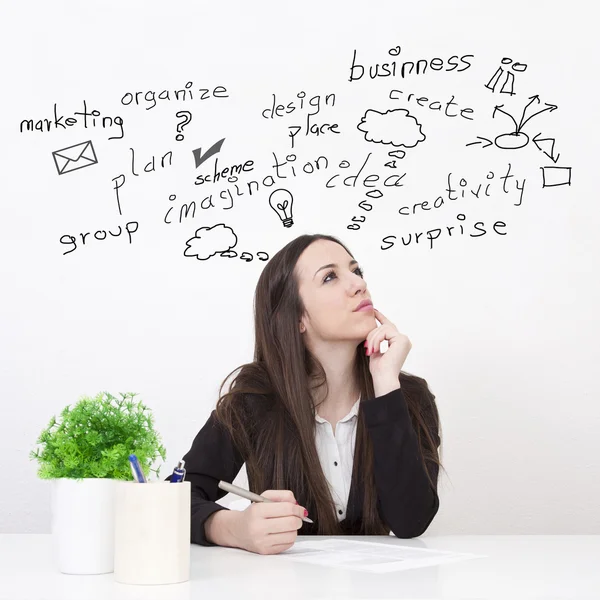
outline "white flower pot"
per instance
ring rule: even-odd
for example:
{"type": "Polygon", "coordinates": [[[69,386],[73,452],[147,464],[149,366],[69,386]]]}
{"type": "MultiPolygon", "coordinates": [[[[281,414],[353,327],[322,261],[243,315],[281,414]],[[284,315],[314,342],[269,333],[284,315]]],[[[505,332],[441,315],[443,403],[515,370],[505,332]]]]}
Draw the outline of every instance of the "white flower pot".
{"type": "Polygon", "coordinates": [[[60,572],[70,574],[100,574],[114,572],[115,480],[103,478],[88,478],[81,480],[60,478],[52,480],[52,535],[55,555],[60,572]]]}

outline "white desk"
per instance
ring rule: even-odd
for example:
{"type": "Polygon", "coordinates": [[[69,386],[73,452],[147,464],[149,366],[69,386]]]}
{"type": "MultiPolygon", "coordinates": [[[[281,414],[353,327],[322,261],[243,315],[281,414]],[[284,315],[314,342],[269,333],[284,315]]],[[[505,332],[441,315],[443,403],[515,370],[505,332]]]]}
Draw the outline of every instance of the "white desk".
{"type": "Polygon", "coordinates": [[[375,574],[336,568],[328,568],[223,548],[191,545],[191,578],[189,582],[165,586],[133,586],[115,583],[112,574],[79,576],[60,574],[55,566],[51,550],[51,537],[47,534],[2,534],[0,538],[0,600],[198,600],[260,598],[287,600],[294,598],[441,598],[521,600],[530,598],[559,600],[600,598],[600,536],[539,535],[511,536],[430,536],[404,541],[393,537],[360,537],[356,539],[467,553],[483,554],[489,557],[387,574],[375,574]]]}

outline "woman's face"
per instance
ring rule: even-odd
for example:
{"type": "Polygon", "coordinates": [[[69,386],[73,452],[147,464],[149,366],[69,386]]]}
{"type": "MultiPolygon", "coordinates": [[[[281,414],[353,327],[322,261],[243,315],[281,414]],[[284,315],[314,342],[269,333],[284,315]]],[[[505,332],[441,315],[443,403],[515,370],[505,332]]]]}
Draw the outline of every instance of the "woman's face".
{"type": "Polygon", "coordinates": [[[358,263],[351,257],[341,245],[328,240],[317,240],[305,249],[297,261],[296,268],[300,295],[306,311],[299,325],[300,331],[314,341],[351,341],[358,343],[366,338],[367,334],[377,326],[372,306],[367,309],[356,311],[357,306],[365,299],[370,300],[370,295],[358,263]]]}

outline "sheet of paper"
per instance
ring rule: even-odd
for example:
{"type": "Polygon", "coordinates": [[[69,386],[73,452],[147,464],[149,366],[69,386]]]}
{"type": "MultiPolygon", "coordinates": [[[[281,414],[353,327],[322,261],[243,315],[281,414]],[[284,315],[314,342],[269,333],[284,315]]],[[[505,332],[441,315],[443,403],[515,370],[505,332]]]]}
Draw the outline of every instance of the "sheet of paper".
{"type": "Polygon", "coordinates": [[[333,566],[377,573],[383,573],[436,565],[477,558],[484,558],[488,555],[481,555],[411,547],[393,544],[383,544],[374,542],[333,539],[296,542],[292,548],[274,556],[284,560],[292,560],[327,566],[333,566]]]}

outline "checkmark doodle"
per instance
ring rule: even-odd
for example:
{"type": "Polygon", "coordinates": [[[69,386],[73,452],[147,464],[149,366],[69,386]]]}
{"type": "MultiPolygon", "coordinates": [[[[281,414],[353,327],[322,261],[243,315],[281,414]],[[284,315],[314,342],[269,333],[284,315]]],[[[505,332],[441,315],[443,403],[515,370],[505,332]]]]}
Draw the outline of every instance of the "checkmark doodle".
{"type": "Polygon", "coordinates": [[[209,158],[220,151],[222,145],[226,138],[224,138],[214,144],[203,156],[201,147],[192,151],[194,156],[195,162],[195,167],[197,168],[204,162],[209,158]]]}

